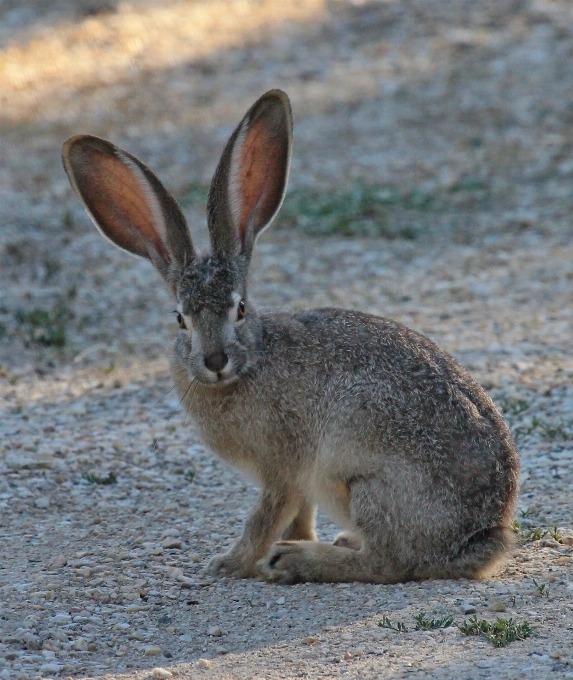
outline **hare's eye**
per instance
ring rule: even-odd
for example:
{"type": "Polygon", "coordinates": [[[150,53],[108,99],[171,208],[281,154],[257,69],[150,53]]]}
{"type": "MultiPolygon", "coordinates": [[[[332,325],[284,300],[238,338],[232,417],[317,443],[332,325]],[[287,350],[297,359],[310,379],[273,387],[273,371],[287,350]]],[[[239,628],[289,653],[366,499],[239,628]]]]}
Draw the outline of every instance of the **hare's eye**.
{"type": "Polygon", "coordinates": [[[177,312],[177,321],[181,329],[187,329],[185,322],[181,313],[177,312]]]}
{"type": "Polygon", "coordinates": [[[237,321],[238,321],[242,320],[245,316],[245,303],[242,299],[238,304],[237,311],[237,321]]]}

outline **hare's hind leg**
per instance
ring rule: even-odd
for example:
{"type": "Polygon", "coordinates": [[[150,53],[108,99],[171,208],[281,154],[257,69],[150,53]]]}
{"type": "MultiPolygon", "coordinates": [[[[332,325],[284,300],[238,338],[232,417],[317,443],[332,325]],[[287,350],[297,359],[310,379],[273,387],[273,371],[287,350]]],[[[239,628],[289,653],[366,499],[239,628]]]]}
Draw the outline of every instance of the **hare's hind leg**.
{"type": "Polygon", "coordinates": [[[314,541],[318,540],[315,532],[316,510],[316,505],[306,499],[301,506],[297,515],[283,533],[282,539],[289,541],[301,541],[299,540],[314,541]]]}
{"type": "Polygon", "coordinates": [[[379,564],[375,556],[368,552],[315,541],[281,541],[274,544],[269,552],[258,564],[260,571],[268,581],[286,584],[305,582],[349,582],[358,581],[374,583],[395,583],[404,580],[405,574],[379,564]]]}
{"type": "Polygon", "coordinates": [[[329,486],[329,510],[342,521],[349,529],[338,536],[333,545],[315,541],[279,541],[272,546],[269,552],[257,565],[267,580],[282,583],[311,582],[346,582],[359,581],[375,583],[396,583],[407,579],[406,570],[392,558],[388,542],[382,537],[390,533],[390,527],[384,526],[385,512],[379,486],[374,480],[356,480],[349,483],[339,481],[329,486]]]}

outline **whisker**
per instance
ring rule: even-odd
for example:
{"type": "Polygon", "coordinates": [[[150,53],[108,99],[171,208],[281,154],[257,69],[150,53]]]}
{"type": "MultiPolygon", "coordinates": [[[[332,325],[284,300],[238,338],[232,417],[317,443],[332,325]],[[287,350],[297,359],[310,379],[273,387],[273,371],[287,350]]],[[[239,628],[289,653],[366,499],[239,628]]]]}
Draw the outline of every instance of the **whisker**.
{"type": "Polygon", "coordinates": [[[172,391],[181,383],[185,376],[184,376],[176,383],[163,395],[153,404],[145,410],[146,415],[150,413],[152,408],[154,408],[172,391]]]}
{"type": "MultiPolygon", "coordinates": [[[[193,397],[198,388],[199,384],[199,382],[195,380],[195,388],[191,396],[193,397]]],[[[183,426],[185,426],[187,421],[186,420],[187,412],[186,410],[183,424],[183,426]]]]}
{"type": "Polygon", "coordinates": [[[187,389],[186,389],[177,406],[169,417],[168,417],[166,422],[168,423],[174,415],[178,412],[179,408],[183,402],[189,392],[189,391],[193,385],[193,384],[197,382],[196,380],[192,380],[189,385],[187,389]]]}

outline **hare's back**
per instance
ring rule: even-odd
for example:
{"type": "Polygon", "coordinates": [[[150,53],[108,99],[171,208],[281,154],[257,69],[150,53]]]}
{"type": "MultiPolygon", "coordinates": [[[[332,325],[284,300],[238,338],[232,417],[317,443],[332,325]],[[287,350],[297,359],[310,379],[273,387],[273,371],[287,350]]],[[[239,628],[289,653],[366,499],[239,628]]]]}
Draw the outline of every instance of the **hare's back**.
{"type": "MultiPolygon", "coordinates": [[[[487,394],[450,356],[427,338],[392,320],[359,312],[327,308],[292,314],[276,314],[264,316],[265,372],[279,374],[284,401],[294,400],[301,407],[311,409],[318,421],[359,423],[368,430],[384,431],[392,440],[438,438],[444,441],[487,439],[510,439],[506,425],[487,394]]],[[[267,374],[268,386],[279,379],[267,374]]]]}

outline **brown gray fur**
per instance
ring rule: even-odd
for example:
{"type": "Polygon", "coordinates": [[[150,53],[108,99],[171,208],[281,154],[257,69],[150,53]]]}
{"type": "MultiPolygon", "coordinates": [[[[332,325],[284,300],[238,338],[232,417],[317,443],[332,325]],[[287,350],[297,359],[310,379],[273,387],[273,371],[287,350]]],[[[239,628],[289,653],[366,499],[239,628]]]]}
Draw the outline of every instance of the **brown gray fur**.
{"type": "Polygon", "coordinates": [[[171,370],[183,402],[211,449],[255,480],[261,487],[260,499],[245,523],[243,534],[229,552],[212,558],[209,567],[214,574],[239,578],[260,576],[280,583],[350,581],[388,583],[427,578],[473,578],[487,576],[504,561],[513,544],[510,525],[517,496],[518,456],[506,424],[483,389],[450,357],[427,338],[391,320],[353,311],[322,309],[300,313],[278,312],[258,315],[247,293],[248,264],[257,235],[271,222],[282,201],[288,176],[292,122],[288,97],[278,89],[264,94],[249,110],[229,140],[214,177],[207,207],[212,254],[198,256],[174,200],[144,164],[108,142],[87,136],[73,137],[64,145],[64,164],[73,185],[100,230],[122,249],[151,259],[177,299],[181,325],[171,370]],[[318,505],[345,530],[330,544],[317,541],[314,524],[318,505]]]}

